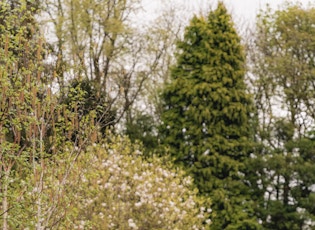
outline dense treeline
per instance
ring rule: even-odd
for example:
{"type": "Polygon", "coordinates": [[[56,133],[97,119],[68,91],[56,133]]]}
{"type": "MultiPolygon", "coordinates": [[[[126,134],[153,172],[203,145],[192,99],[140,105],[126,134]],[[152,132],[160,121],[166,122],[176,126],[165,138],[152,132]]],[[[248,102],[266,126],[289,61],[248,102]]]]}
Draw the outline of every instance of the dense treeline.
{"type": "Polygon", "coordinates": [[[277,10],[266,8],[257,16],[256,26],[245,39],[237,32],[231,16],[222,1],[206,14],[196,14],[187,26],[177,17],[176,6],[172,6],[150,23],[139,26],[134,20],[141,7],[141,0],[43,0],[8,0],[0,2],[0,223],[1,229],[159,229],[268,229],[292,230],[313,229],[315,225],[315,157],[314,123],[315,73],[315,7],[287,3],[277,10]]]}

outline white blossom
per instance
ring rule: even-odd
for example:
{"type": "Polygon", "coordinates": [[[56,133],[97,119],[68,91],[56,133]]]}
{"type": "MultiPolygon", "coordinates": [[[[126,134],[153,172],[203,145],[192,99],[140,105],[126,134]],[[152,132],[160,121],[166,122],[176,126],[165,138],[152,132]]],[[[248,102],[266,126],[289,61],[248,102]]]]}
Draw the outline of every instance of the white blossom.
{"type": "MultiPolygon", "coordinates": [[[[93,161],[89,160],[89,166],[84,174],[85,180],[82,182],[89,188],[89,192],[82,195],[85,199],[84,204],[80,204],[80,209],[89,213],[86,217],[88,221],[91,216],[96,216],[94,229],[103,228],[100,224],[106,222],[109,229],[117,229],[118,226],[123,229],[148,229],[155,228],[154,225],[166,230],[183,229],[202,229],[203,223],[207,222],[212,223],[205,214],[207,206],[200,206],[197,198],[196,200],[197,191],[192,187],[193,182],[191,177],[184,176],[184,172],[178,169],[174,169],[171,165],[166,164],[160,159],[156,157],[151,158],[149,163],[138,153],[142,151],[130,146],[130,143],[123,142],[125,139],[117,139],[112,146],[108,143],[104,149],[100,146],[95,146],[97,154],[90,154],[93,161]],[[91,188],[91,178],[94,182],[91,188]],[[124,223],[120,220],[129,220],[124,223]]],[[[83,213],[79,219],[85,220],[83,213]]]]}

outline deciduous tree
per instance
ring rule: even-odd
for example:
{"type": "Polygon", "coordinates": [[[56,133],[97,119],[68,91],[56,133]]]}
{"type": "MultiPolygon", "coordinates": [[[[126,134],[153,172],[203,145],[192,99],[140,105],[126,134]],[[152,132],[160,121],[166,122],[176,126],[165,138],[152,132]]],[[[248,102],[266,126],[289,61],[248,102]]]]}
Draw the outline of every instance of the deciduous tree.
{"type": "Polygon", "coordinates": [[[61,104],[58,97],[53,92],[53,76],[48,75],[45,71],[45,58],[47,54],[45,47],[45,40],[40,34],[36,18],[39,8],[35,7],[35,1],[5,1],[0,3],[0,85],[1,89],[0,96],[0,188],[1,192],[0,201],[1,213],[0,211],[2,229],[17,229],[24,228],[41,229],[54,227],[64,216],[70,205],[63,205],[63,194],[67,188],[65,185],[72,167],[85,143],[92,141],[95,134],[94,119],[93,112],[79,118],[76,112],[80,98],[67,107],[61,104]],[[73,142],[67,141],[78,127],[82,128],[81,136],[73,142]],[[50,167],[58,159],[59,168],[50,167]],[[70,153],[63,159],[65,152],[70,153]]]}
{"type": "Polygon", "coordinates": [[[253,88],[255,92],[255,102],[260,122],[260,128],[257,136],[263,146],[257,155],[257,163],[252,174],[257,176],[252,183],[257,188],[255,192],[260,200],[258,215],[261,219],[266,229],[298,229],[311,228],[314,218],[314,209],[306,205],[306,201],[312,202],[314,191],[311,187],[314,183],[314,173],[309,167],[315,160],[311,157],[313,150],[313,142],[309,132],[313,129],[314,117],[314,92],[315,81],[314,74],[315,68],[314,61],[315,41],[314,37],[315,9],[311,7],[304,9],[301,5],[287,4],[277,11],[268,8],[259,15],[250,56],[253,76],[253,88]],[[307,175],[304,170],[308,171],[307,175]]]}

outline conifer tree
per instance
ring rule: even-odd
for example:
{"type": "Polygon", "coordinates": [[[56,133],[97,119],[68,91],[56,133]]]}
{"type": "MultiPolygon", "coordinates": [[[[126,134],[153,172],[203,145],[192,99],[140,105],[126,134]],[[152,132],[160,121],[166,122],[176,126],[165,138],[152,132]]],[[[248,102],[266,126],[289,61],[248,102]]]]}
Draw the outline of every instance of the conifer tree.
{"type": "Polygon", "coordinates": [[[249,156],[252,145],[251,116],[253,109],[251,97],[247,92],[244,80],[245,71],[244,66],[244,55],[240,40],[234,27],[231,18],[222,2],[220,2],[216,10],[210,12],[207,18],[194,16],[185,32],[184,39],[178,43],[177,65],[171,70],[171,82],[166,86],[162,95],[164,110],[162,114],[162,123],[160,131],[162,143],[169,146],[171,155],[175,158],[175,162],[183,166],[192,174],[201,194],[211,197],[213,213],[211,217],[212,222],[211,229],[258,229],[259,225],[251,213],[251,202],[245,182],[246,178],[245,164],[249,156]]]}

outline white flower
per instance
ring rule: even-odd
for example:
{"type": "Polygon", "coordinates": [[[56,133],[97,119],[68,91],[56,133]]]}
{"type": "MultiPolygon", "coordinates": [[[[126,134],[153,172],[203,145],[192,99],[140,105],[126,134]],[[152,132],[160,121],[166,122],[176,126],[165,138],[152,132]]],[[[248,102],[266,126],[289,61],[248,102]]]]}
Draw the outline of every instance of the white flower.
{"type": "Polygon", "coordinates": [[[207,219],[206,222],[206,224],[209,224],[207,225],[211,224],[212,220],[211,222],[211,219],[207,219]]]}
{"type": "Polygon", "coordinates": [[[105,186],[103,187],[107,188],[111,188],[112,186],[112,184],[110,183],[105,183],[105,186]]]}
{"type": "Polygon", "coordinates": [[[142,204],[141,200],[140,202],[135,203],[135,205],[136,207],[140,207],[142,204]]]}
{"type": "Polygon", "coordinates": [[[139,180],[140,178],[137,173],[133,176],[134,181],[135,180],[139,180]]]}
{"type": "Polygon", "coordinates": [[[126,183],[123,183],[121,186],[121,190],[124,191],[126,191],[127,187],[126,183]]]}
{"type": "Polygon", "coordinates": [[[134,229],[138,229],[137,225],[133,222],[133,219],[128,219],[128,224],[130,228],[134,229]]]}

